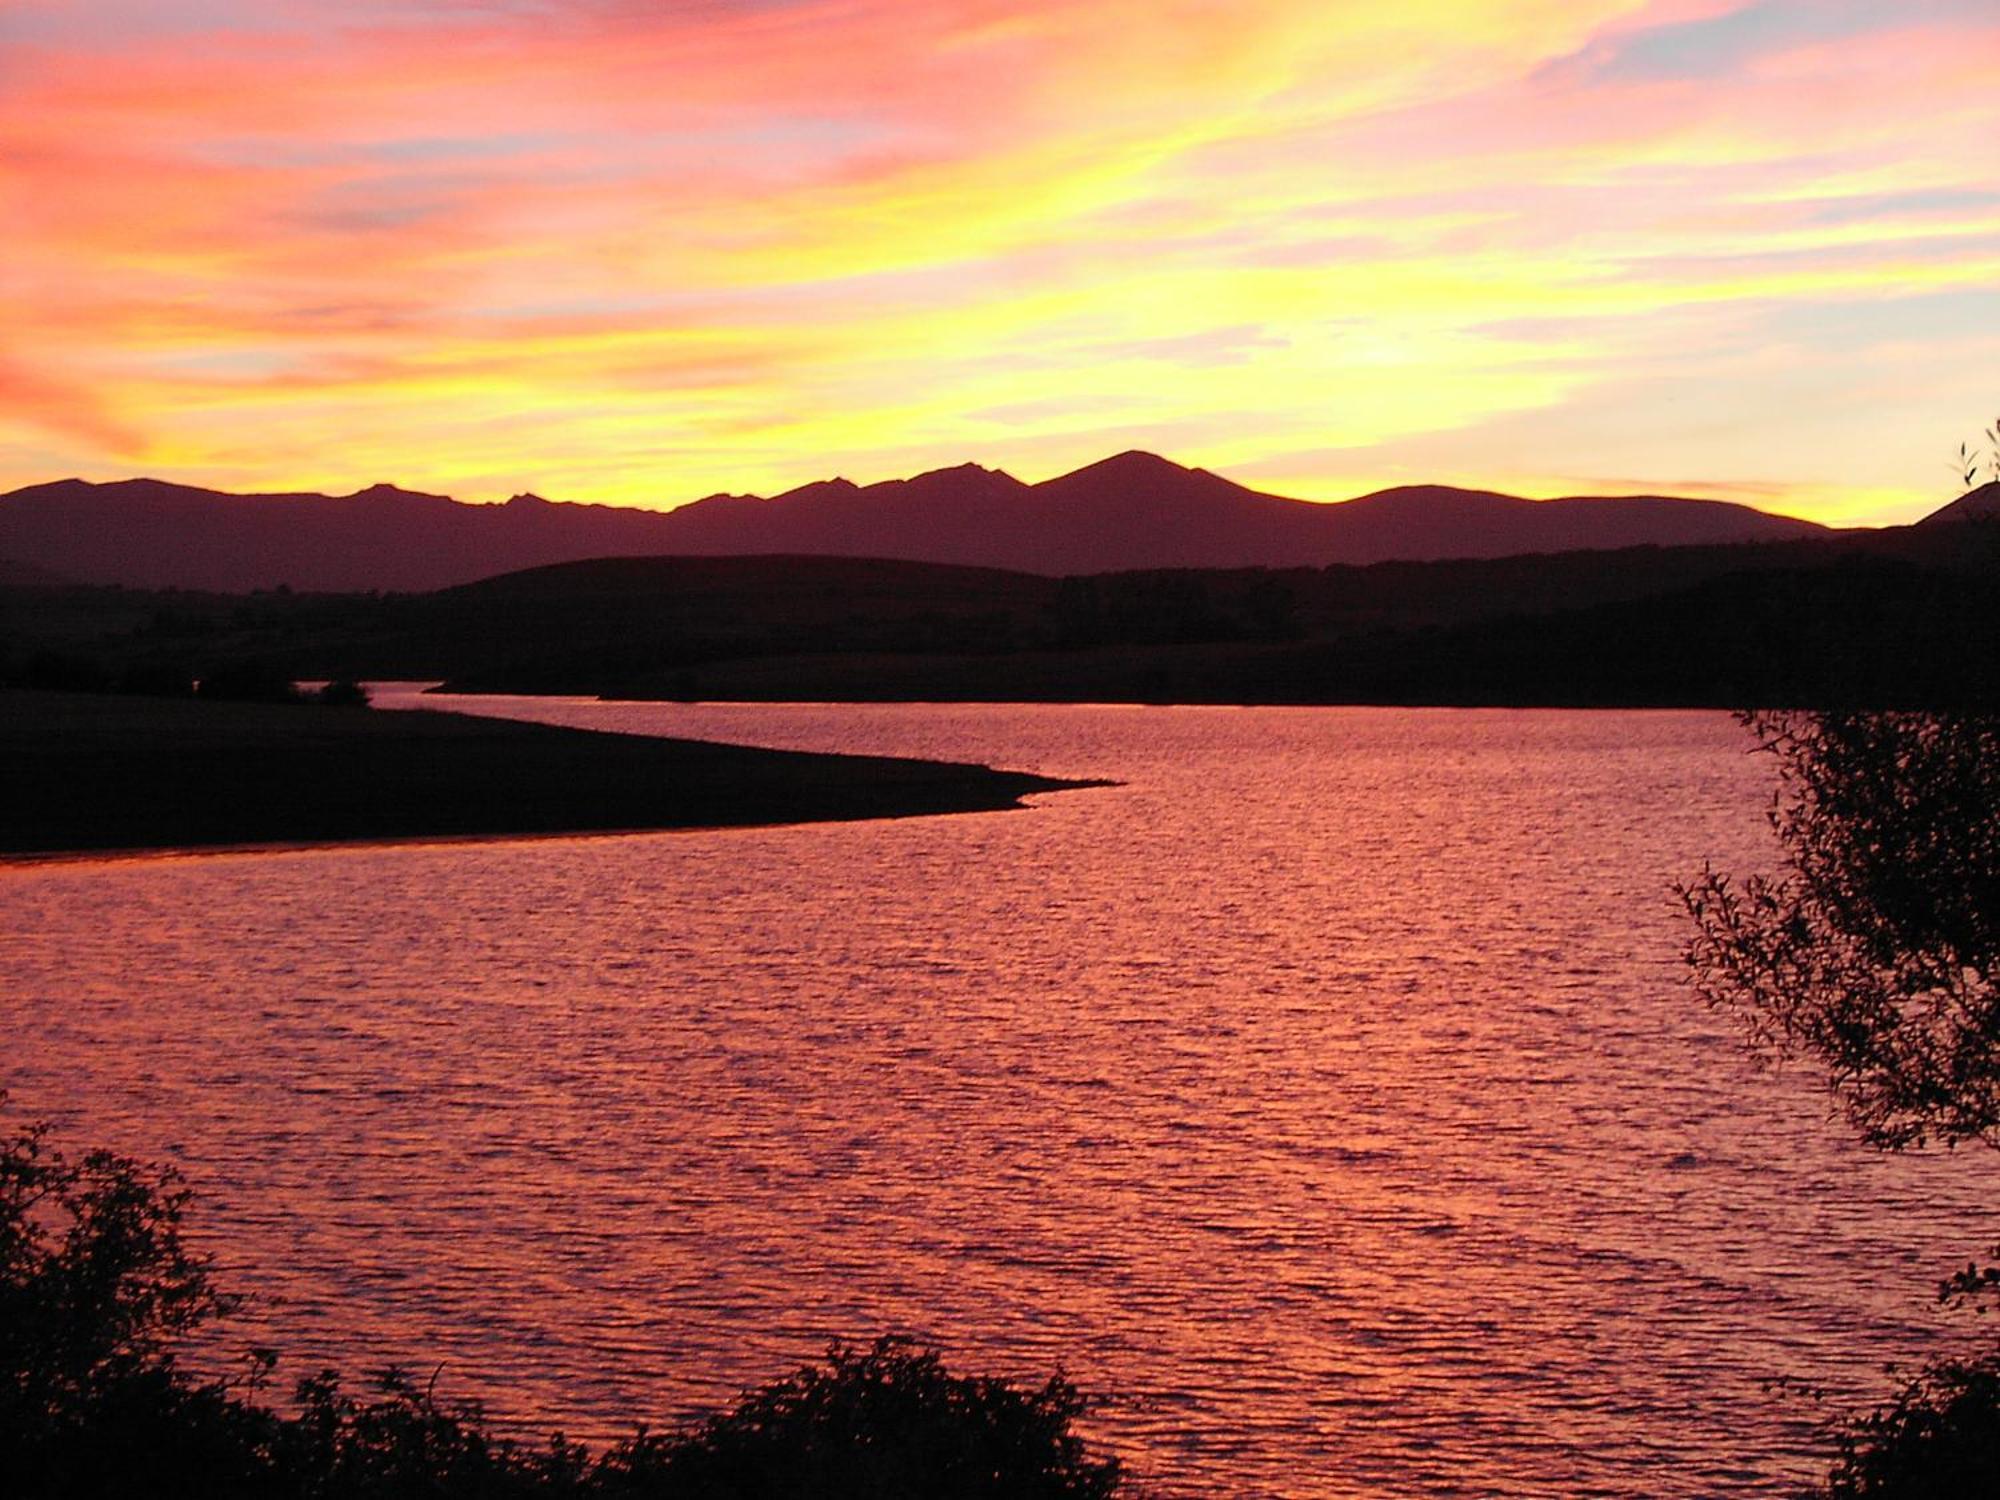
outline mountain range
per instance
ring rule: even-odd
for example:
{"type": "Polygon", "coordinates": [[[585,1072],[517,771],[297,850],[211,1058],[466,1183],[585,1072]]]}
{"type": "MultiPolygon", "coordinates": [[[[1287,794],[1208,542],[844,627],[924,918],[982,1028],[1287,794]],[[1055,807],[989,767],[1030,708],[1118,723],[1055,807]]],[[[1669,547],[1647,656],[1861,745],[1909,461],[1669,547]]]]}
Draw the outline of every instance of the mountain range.
{"type": "Polygon", "coordinates": [[[770,497],[715,495],[669,511],[558,502],[521,494],[501,505],[470,504],[382,484],[351,494],[232,494],[143,478],[98,484],[72,478],[0,494],[0,555],[17,581],[52,576],[83,583],[237,592],[286,586],[299,591],[427,591],[531,567],[598,557],[768,555],[868,557],[995,568],[1053,576],[1168,568],[1290,567],[1504,557],[1540,553],[1794,540],[1827,535],[1827,527],[1726,502],[1651,495],[1530,500],[1498,493],[1430,485],[1395,488],[1336,503],[1309,502],[1255,491],[1208,471],[1131,451],[1036,485],[972,464],[865,486],[834,478],[770,497]]]}

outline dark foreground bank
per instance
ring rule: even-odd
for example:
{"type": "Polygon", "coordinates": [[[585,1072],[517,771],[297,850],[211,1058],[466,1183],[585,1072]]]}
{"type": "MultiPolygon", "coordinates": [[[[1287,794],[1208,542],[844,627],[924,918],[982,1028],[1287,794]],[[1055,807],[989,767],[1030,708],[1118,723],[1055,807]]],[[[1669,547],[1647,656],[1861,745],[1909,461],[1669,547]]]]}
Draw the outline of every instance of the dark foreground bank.
{"type": "Polygon", "coordinates": [[[1128,1492],[1118,1460],[1089,1453],[1072,1425],[1090,1403],[1060,1375],[1035,1386],[950,1373],[933,1350],[889,1338],[863,1350],[834,1349],[824,1362],[746,1394],[729,1412],[633,1436],[597,1454],[558,1437],[528,1445],[495,1433],[476,1403],[439,1398],[434,1386],[386,1373],[356,1396],[329,1370],[299,1380],[286,1410],[265,1400],[278,1356],[255,1350],[237,1378],[205,1381],[177,1362],[176,1345],[236,1305],[181,1235],[186,1195],[174,1178],[101,1150],[73,1159],[54,1147],[42,1126],[0,1134],[0,1491],[19,1500],[94,1500],[98,1497],[204,1500],[882,1500],[1107,1500],[1128,1492]]]}
{"type": "Polygon", "coordinates": [[[856,819],[1012,808],[1023,796],[1077,784],[979,766],[896,758],[811,754],[566,729],[447,714],[9,691],[0,694],[0,854],[403,838],[515,835],[856,819]]]}

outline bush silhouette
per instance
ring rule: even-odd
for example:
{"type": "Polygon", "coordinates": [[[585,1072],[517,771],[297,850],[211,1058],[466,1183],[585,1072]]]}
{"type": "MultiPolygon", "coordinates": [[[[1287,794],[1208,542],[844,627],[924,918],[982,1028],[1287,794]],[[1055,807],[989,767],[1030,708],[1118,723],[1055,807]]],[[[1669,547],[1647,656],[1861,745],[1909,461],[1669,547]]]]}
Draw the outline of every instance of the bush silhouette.
{"type": "Polygon", "coordinates": [[[100,1150],[74,1161],[50,1147],[45,1126],[32,1126],[0,1140],[0,1491],[15,1500],[124,1495],[239,1500],[487,1500],[563,1496],[658,1497],[663,1500],[1092,1500],[1125,1493],[1119,1462],[1090,1456],[1072,1428],[1087,1400],[1060,1376],[1038,1387],[950,1374],[935,1351],[892,1337],[861,1351],[833,1348],[825,1361],[747,1395],[734,1410],[660,1436],[641,1430],[600,1456],[557,1437],[533,1447],[493,1433],[478,1402],[441,1399],[393,1369],[375,1377],[370,1395],[351,1396],[331,1370],[299,1382],[290,1416],[258,1402],[277,1356],[258,1350],[237,1379],[199,1381],[177,1363],[177,1341],[236,1306],[181,1235],[188,1195],[175,1176],[100,1150]]]}
{"type": "Polygon", "coordinates": [[[1968,1497],[1994,1494],[2000,1486],[2000,1356],[1936,1361],[1908,1383],[1890,1403],[1842,1428],[1836,1436],[1838,1455],[1826,1485],[1813,1493],[1827,1500],[1964,1500],[1968,1497]]]}
{"type": "Polygon", "coordinates": [[[174,1341],[233,1305],[213,1286],[207,1265],[189,1252],[180,1232],[186,1196],[171,1173],[147,1173],[128,1160],[100,1151],[74,1161],[48,1147],[45,1128],[37,1125],[0,1144],[0,1468],[23,1495],[109,1493],[156,1461],[209,1467],[220,1479],[238,1466],[245,1438],[221,1393],[184,1380],[174,1363],[174,1341]]]}
{"type": "Polygon", "coordinates": [[[1115,1459],[1092,1460],[1072,1428],[1089,1403],[1060,1375],[1031,1390],[989,1378],[952,1376],[935,1352],[896,1338],[882,1338],[867,1350],[831,1349],[825,1362],[746,1395],[736,1408],[673,1438],[638,1438],[609,1452],[597,1473],[604,1493],[665,1494],[697,1500],[771,1500],[810,1495],[826,1500],[923,1500],[934,1495],[986,1500],[1033,1497],[1037,1500],[1092,1500],[1120,1493],[1121,1468],[1115,1459]]]}

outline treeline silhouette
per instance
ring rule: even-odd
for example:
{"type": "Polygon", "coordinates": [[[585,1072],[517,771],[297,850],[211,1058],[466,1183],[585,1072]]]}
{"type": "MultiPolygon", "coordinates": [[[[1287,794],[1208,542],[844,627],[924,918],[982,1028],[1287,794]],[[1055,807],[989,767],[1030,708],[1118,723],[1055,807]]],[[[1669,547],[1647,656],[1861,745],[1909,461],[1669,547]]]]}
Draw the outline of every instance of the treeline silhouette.
{"type": "MultiPolygon", "coordinates": [[[[1767,1062],[1802,1061],[1818,1071],[1861,1141],[1880,1150],[2000,1147],[2000,714],[1978,712],[1753,712],[1740,716],[1759,750],[1773,759],[1777,784],[1769,816],[1779,856],[1776,868],[1729,874],[1710,866],[1677,888],[1691,920],[1686,962],[1693,988],[1710,1006],[1736,1018],[1751,1049],[1767,1062]]],[[[1883,1406],[1836,1426],[1834,1461],[1825,1484],[1809,1493],[1827,1500],[1945,1500],[2000,1493],[2000,1347],[1989,1328],[1966,1353],[1928,1360],[1883,1406]]],[[[2000,1247],[1986,1263],[1968,1262],[1939,1287],[1939,1301],[1983,1314],[2000,1302],[2000,1247]]]]}
{"type": "Polygon", "coordinates": [[[1314,569],[1181,570],[1059,578],[926,564],[822,557],[622,558],[548,566],[426,595],[209,595],[105,589],[0,589],[0,682],[145,691],[170,681],[440,679],[465,690],[578,693],[634,697],[1706,706],[1840,701],[1891,706],[1991,700],[2000,642],[2000,522],[1966,522],[1800,541],[1314,569]]]}
{"type": "Polygon", "coordinates": [[[200,1379],[180,1361],[179,1345],[237,1305],[182,1236],[188,1195],[175,1178],[102,1150],[74,1159],[50,1147],[46,1127],[28,1127],[0,1140],[0,1486],[14,1500],[63,1500],[99,1496],[202,1497],[206,1500],[524,1500],[534,1497],[657,1497],[661,1500],[1103,1500],[1129,1491],[1119,1461],[1089,1452],[1073,1427],[1091,1403],[1060,1375],[1036,1386],[950,1373],[934,1350],[888,1337],[864,1349],[834,1348],[822,1361],[747,1394],[730,1411],[656,1432],[644,1428],[600,1453],[557,1436],[530,1444],[499,1433],[477,1402],[438,1396],[435,1384],[384,1371],[357,1395],[331,1370],[298,1381],[288,1411],[265,1401],[277,1356],[258,1349],[235,1378],[200,1379]]]}
{"type": "Polygon", "coordinates": [[[361,707],[371,702],[367,688],[350,679],[332,680],[308,689],[278,668],[256,661],[222,660],[200,677],[186,662],[152,657],[121,661],[68,651],[43,649],[28,655],[0,685],[43,691],[96,693],[159,698],[195,698],[231,702],[320,704],[324,706],[361,707]]]}

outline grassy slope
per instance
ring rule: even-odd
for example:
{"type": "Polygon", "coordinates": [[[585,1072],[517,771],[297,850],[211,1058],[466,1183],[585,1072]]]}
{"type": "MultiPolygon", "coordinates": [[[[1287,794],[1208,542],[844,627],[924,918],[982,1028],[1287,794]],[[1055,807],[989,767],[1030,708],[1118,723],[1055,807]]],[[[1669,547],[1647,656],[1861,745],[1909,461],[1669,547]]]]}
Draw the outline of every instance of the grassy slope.
{"type": "Polygon", "coordinates": [[[5,691],[0,699],[0,852],[12,853],[776,823],[998,809],[1014,806],[1022,795],[1071,784],[976,766],[905,759],[803,754],[572,730],[452,715],[5,691]]]}

